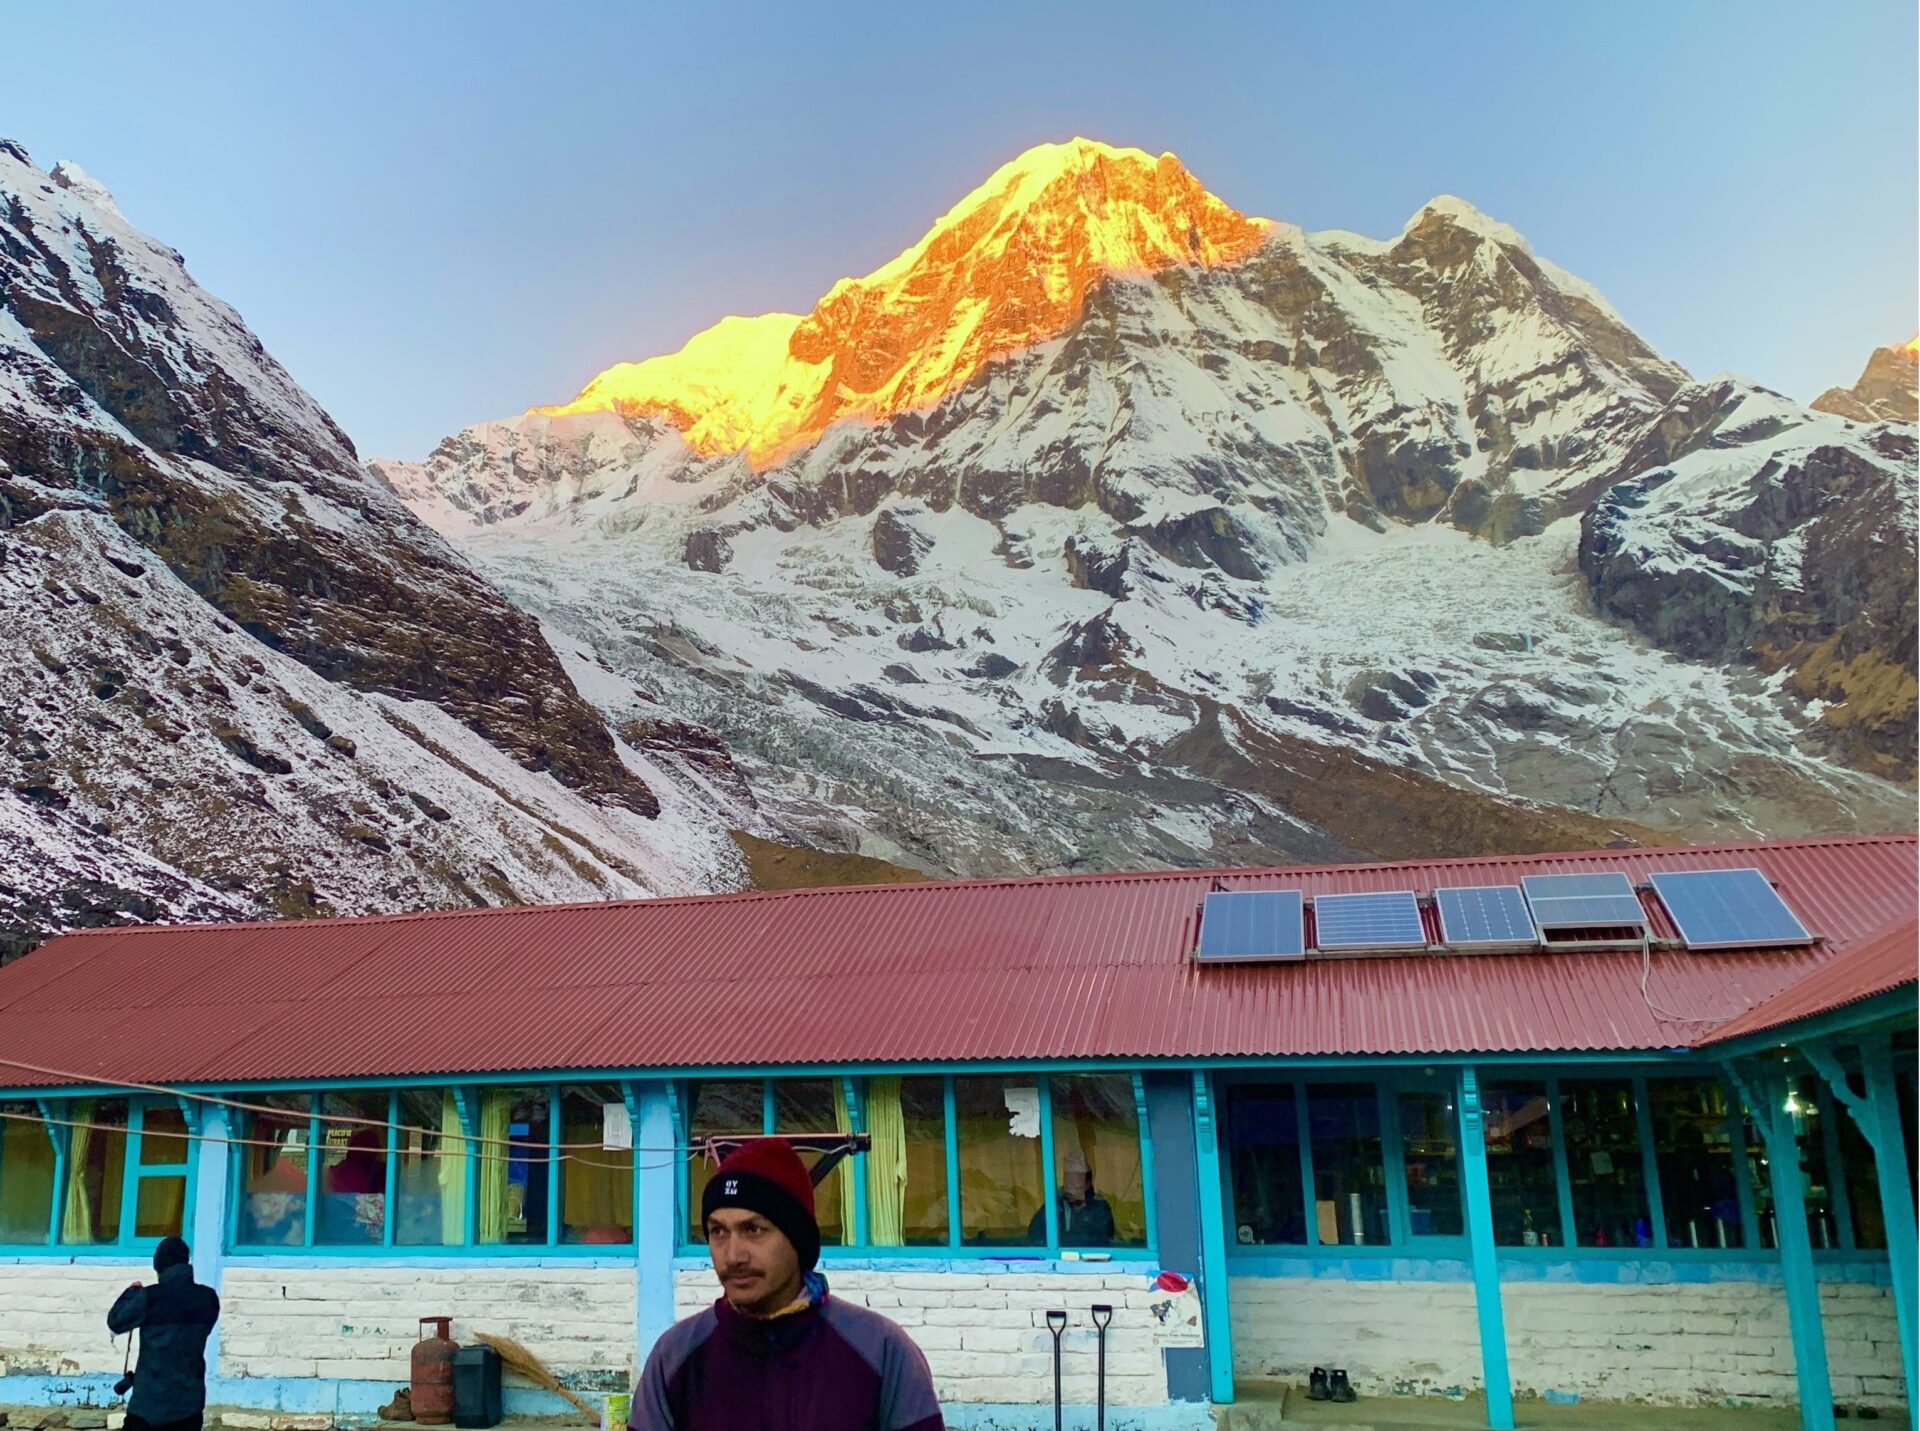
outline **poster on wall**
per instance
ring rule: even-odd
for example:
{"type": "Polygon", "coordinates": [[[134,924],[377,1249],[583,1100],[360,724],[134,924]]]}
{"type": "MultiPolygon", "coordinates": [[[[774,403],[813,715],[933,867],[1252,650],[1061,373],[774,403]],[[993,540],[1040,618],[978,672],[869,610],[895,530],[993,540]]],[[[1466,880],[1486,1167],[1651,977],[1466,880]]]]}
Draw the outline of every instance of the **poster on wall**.
{"type": "Polygon", "coordinates": [[[1155,1344],[1164,1347],[1197,1347],[1205,1345],[1200,1300],[1192,1278],[1171,1270],[1160,1272],[1150,1283],[1149,1315],[1155,1344]]]}

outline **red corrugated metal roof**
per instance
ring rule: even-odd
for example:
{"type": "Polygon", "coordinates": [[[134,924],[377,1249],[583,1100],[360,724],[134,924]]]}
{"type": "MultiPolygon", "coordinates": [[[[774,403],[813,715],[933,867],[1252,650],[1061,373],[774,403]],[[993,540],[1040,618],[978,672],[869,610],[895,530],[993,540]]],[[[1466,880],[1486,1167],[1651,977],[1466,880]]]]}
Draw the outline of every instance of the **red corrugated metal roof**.
{"type": "MultiPolygon", "coordinates": [[[[493,1071],[1100,1057],[1143,1058],[1650,1049],[1681,1046],[1836,962],[1914,914],[1917,842],[1908,835],[1288,869],[1150,873],[874,887],[292,922],[71,933],[0,972],[0,1057],[109,1081],[211,1082],[493,1071]],[[1198,905],[1209,888],[1301,887],[1309,894],[1513,881],[1528,873],[1620,869],[1639,885],[1655,870],[1758,866],[1825,943],[1815,949],[1653,953],[1646,998],[1639,954],[1622,952],[1416,957],[1197,967],[1190,960],[1198,905]]],[[[0,1071],[0,1085],[56,1081],[0,1071]]],[[[1672,933],[1656,907],[1655,934],[1672,933]]]]}
{"type": "Polygon", "coordinates": [[[1920,920],[1910,919],[1890,932],[1866,941],[1828,961],[1699,1041],[1701,1045],[1715,1044],[1777,1028],[1850,1005],[1916,982],[1920,956],[1920,920]]]}

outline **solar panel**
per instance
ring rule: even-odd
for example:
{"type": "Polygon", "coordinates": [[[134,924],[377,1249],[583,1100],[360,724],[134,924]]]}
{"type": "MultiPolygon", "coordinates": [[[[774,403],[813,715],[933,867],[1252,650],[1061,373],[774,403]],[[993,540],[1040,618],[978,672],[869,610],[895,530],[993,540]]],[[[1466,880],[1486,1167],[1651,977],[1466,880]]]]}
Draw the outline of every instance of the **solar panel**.
{"type": "Polygon", "coordinates": [[[1207,895],[1203,906],[1199,946],[1195,957],[1200,962],[1305,958],[1303,893],[1297,890],[1213,892],[1207,895]]]}
{"type": "Polygon", "coordinates": [[[1410,890],[1389,892],[1319,896],[1314,905],[1317,930],[1316,945],[1323,950],[1350,950],[1425,947],[1427,941],[1415,896],[1410,890]]]}
{"type": "Polygon", "coordinates": [[[1812,943],[1813,938],[1760,870],[1749,868],[1658,874],[1651,881],[1688,949],[1777,946],[1812,943]]]}
{"type": "Polygon", "coordinates": [[[1598,874],[1527,876],[1522,878],[1525,896],[1536,927],[1541,931],[1576,928],[1621,927],[1644,929],[1646,913],[1626,875],[1616,872],[1598,874]]]}
{"type": "Polygon", "coordinates": [[[1434,893],[1444,944],[1457,947],[1528,947],[1538,943],[1539,937],[1521,887],[1512,885],[1437,888],[1434,893]]]}

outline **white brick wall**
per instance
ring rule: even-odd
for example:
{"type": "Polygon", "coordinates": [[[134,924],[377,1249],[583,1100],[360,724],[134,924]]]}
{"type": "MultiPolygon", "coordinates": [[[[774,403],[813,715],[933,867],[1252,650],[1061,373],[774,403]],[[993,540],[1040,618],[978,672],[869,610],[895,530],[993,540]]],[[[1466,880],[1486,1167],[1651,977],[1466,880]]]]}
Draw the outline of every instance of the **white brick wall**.
{"type": "MultiPolygon", "coordinates": [[[[1168,1394],[1163,1357],[1148,1328],[1149,1279],[1144,1273],[840,1270],[824,1267],[833,1294],[882,1313],[902,1327],[926,1355],[942,1402],[1001,1404],[1052,1402],[1052,1338],[1043,1316],[1049,1308],[1066,1308],[1071,1319],[1062,1340],[1064,1401],[1091,1405],[1095,1397],[1096,1337],[1087,1312],[1091,1304],[1104,1301],[1116,1309],[1107,1336],[1107,1400],[1114,1406],[1164,1403],[1168,1394]]],[[[682,1270],[675,1275],[676,1317],[686,1317],[711,1304],[719,1290],[710,1270],[682,1270]]]]}
{"type": "MultiPolygon", "coordinates": [[[[1502,1283],[1511,1377],[1516,1393],[1572,1392],[1588,1398],[1683,1404],[1716,1402],[1724,1398],[1785,1403],[1798,1398],[1782,1287],[1758,1282],[1607,1284],[1528,1281],[1502,1283]]],[[[1242,1277],[1230,1280],[1237,1369],[1242,1373],[1303,1380],[1312,1365],[1345,1366],[1358,1390],[1368,1394],[1415,1394],[1481,1385],[1475,1301],[1470,1283],[1242,1277]]],[[[1889,1290],[1864,1284],[1826,1284],[1820,1289],[1834,1398],[1889,1407],[1903,1400],[1897,1327],[1889,1290]]]]}
{"type": "Polygon", "coordinates": [[[0,1375],[120,1373],[125,1342],[115,1345],[106,1329],[105,1314],[119,1293],[132,1281],[152,1282],[152,1266],[144,1260],[120,1262],[37,1263],[0,1263],[0,1375]]]}
{"type": "Polygon", "coordinates": [[[635,1269],[595,1266],[452,1268],[399,1263],[370,1267],[276,1269],[229,1262],[224,1269],[220,1375],[235,1377],[309,1377],[381,1380],[405,1384],[422,1315],[450,1315],[454,1340],[470,1344],[478,1330],[508,1335],[524,1343],[569,1385],[591,1389],[623,1389],[632,1379],[635,1331],[635,1269]]]}

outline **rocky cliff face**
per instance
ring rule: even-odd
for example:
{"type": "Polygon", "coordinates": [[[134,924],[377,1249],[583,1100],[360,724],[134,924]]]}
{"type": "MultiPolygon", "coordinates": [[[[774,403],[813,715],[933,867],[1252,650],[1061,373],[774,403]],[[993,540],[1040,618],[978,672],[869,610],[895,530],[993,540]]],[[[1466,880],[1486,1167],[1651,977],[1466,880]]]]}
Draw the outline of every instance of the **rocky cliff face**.
{"type": "Polygon", "coordinates": [[[504,600],[470,564],[362,472],[350,442],[226,306],[197,288],[178,254],[134,230],[102,187],[71,166],[42,173],[16,145],[0,144],[0,777],[0,942],[20,943],[62,924],[135,916],[325,911],[711,886],[739,875],[721,826],[672,757],[638,755],[579,688],[599,681],[588,660],[571,672],[531,616],[504,600]]]}
{"type": "Polygon", "coordinates": [[[1831,387],[1812,402],[1813,408],[1862,422],[1894,422],[1912,424],[1920,417],[1920,337],[1900,346],[1885,346],[1874,350],[1859,380],[1850,388],[1831,387]]]}
{"type": "Polygon", "coordinates": [[[1911,821],[1896,751],[1913,713],[1894,590],[1912,546],[1886,548],[1887,581],[1863,588],[1837,535],[1870,509],[1912,532],[1912,471],[1897,433],[1872,436],[1731,381],[1701,385],[1647,347],[1598,293],[1461,200],[1438,198],[1387,241],[1258,221],[1199,198],[1175,160],[1079,142],[1016,159],[889,266],[838,286],[815,315],[845,304],[841,327],[780,315],[724,323],[676,355],[609,370],[570,403],[455,433],[423,463],[375,462],[372,469],[522,603],[724,733],[770,803],[877,854],[952,873],[1338,855],[1720,833],[1885,826],[1911,821]],[[1670,483],[1661,510],[1697,538],[1667,566],[1606,518],[1659,470],[1691,463],[1751,478],[1745,506],[1693,482],[1670,483]],[[1731,604],[1718,598],[1728,543],[1768,546],[1767,579],[1731,604]],[[847,404],[794,427],[824,363],[847,404]],[[1861,698],[1836,699],[1842,667],[1852,690],[1891,691],[1863,723],[1861,698]],[[913,403],[874,400],[901,373],[914,375],[913,403]],[[1220,226],[1170,242],[1201,211],[1220,226]],[[1029,271],[1050,276],[1039,290],[1001,279],[1029,271]],[[925,323],[893,325],[911,296],[925,323]]]}

